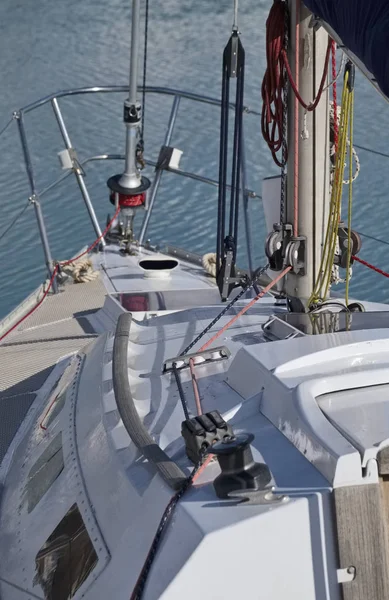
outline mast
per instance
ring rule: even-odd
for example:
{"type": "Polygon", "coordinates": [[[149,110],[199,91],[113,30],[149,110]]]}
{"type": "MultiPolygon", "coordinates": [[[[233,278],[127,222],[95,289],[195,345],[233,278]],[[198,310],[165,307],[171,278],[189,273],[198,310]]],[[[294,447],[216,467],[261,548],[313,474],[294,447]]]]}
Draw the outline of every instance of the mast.
{"type": "Polygon", "coordinates": [[[126,147],[125,170],[119,182],[124,188],[138,188],[141,184],[141,177],[136,162],[136,150],[138,139],[142,115],[142,107],[137,98],[138,70],[139,62],[139,50],[140,40],[139,36],[140,20],[140,0],[133,0],[132,7],[131,53],[130,63],[129,86],[129,95],[124,104],[124,119],[126,126],[126,147]]]}
{"type": "Polygon", "coordinates": [[[150,187],[150,182],[147,177],[141,176],[138,164],[137,152],[142,120],[142,106],[138,99],[138,72],[140,37],[140,0],[132,0],[131,54],[130,59],[129,90],[128,98],[124,102],[123,120],[126,127],[126,147],[124,172],[108,178],[107,185],[110,190],[110,201],[120,213],[117,228],[120,234],[126,252],[132,253],[131,244],[133,240],[133,222],[136,211],[147,209],[147,191],[150,187]]]}
{"type": "MultiPolygon", "coordinates": [[[[330,125],[328,91],[324,91],[316,110],[306,113],[290,88],[288,104],[288,144],[289,152],[287,174],[286,223],[297,224],[298,235],[304,237],[305,251],[301,254],[306,268],[298,274],[291,271],[283,281],[283,291],[289,296],[291,309],[296,312],[305,311],[319,270],[328,212],[330,195],[330,125]],[[298,192],[298,205],[296,210],[294,199],[296,185],[298,192]],[[298,115],[298,123],[294,122],[296,111],[298,115]]],[[[328,41],[328,35],[323,28],[316,30],[311,25],[312,15],[300,0],[288,0],[290,19],[288,57],[294,79],[298,84],[299,93],[308,104],[316,97],[324,71],[328,41]],[[296,32],[298,36],[300,49],[296,62],[296,32]]]]}

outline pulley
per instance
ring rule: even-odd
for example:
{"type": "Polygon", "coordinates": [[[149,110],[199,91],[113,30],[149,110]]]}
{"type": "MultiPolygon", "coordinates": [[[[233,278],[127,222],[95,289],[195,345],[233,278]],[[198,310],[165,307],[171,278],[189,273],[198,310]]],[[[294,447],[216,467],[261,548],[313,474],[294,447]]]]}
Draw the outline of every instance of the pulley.
{"type": "Polygon", "coordinates": [[[275,230],[268,235],[265,242],[265,254],[269,260],[270,270],[277,272],[282,270],[283,264],[282,248],[283,244],[283,234],[281,230],[277,231],[275,230]]]}
{"type": "Polygon", "coordinates": [[[239,205],[241,190],[243,129],[243,111],[245,54],[235,22],[232,33],[223,53],[223,64],[222,87],[219,175],[218,209],[216,263],[217,282],[222,300],[226,302],[230,293],[239,283],[235,276],[238,235],[239,205]],[[227,216],[227,180],[229,168],[228,161],[229,140],[230,88],[232,79],[236,79],[234,130],[231,166],[231,174],[229,210],[227,216]]]}
{"type": "Polygon", "coordinates": [[[267,237],[265,245],[265,252],[268,259],[271,270],[276,271],[280,271],[287,266],[291,266],[294,274],[304,275],[306,271],[305,260],[306,262],[306,238],[303,236],[293,236],[293,228],[291,224],[286,224],[282,225],[278,223],[274,225],[274,230],[267,237]]]}
{"type": "MultiPolygon", "coordinates": [[[[346,269],[350,266],[348,263],[349,257],[356,256],[360,252],[362,245],[361,238],[358,233],[352,230],[350,235],[351,241],[351,249],[348,253],[348,228],[344,227],[343,223],[340,222],[338,232],[339,244],[339,248],[340,254],[335,257],[335,264],[340,267],[346,269]]],[[[352,257],[350,262],[353,263],[352,257]]]]}
{"type": "Polygon", "coordinates": [[[305,275],[306,272],[305,263],[306,237],[302,236],[292,237],[286,247],[285,260],[285,264],[292,266],[292,272],[301,276],[305,275]]]}

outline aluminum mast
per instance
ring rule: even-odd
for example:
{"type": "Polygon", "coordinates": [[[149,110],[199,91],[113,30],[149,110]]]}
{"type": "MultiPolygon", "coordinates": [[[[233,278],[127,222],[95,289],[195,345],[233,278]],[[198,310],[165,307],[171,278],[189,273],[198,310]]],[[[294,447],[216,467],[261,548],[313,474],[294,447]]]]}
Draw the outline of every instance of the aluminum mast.
{"type": "MultiPolygon", "coordinates": [[[[288,146],[289,150],[288,167],[286,213],[287,223],[294,223],[294,195],[295,183],[298,182],[298,235],[306,238],[304,259],[305,267],[304,274],[289,273],[285,279],[283,289],[290,299],[291,309],[298,312],[306,309],[319,270],[330,199],[330,125],[328,91],[324,91],[316,110],[307,113],[298,102],[290,89],[288,108],[288,146]],[[295,117],[296,107],[298,111],[298,162],[295,150],[295,117]],[[294,179],[296,165],[298,169],[298,178],[294,179]]],[[[328,45],[328,35],[323,28],[316,30],[311,25],[312,15],[300,0],[289,0],[290,26],[290,34],[288,56],[293,76],[296,81],[296,25],[299,37],[299,54],[297,63],[299,67],[299,92],[306,102],[312,101],[317,93],[323,73],[328,45]]]]}

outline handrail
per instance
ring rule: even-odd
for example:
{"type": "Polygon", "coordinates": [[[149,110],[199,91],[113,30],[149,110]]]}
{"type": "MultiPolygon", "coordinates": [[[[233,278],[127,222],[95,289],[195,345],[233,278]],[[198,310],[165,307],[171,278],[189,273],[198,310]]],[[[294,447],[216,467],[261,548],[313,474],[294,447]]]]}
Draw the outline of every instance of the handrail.
{"type": "MultiPolygon", "coordinates": [[[[114,160],[123,159],[121,154],[95,156],[79,162],[69,136],[59,104],[57,99],[80,95],[102,93],[128,93],[128,85],[122,86],[104,86],[84,87],[58,91],[27,105],[13,113],[13,118],[17,121],[31,193],[30,201],[34,205],[40,235],[44,251],[49,279],[51,279],[54,268],[47,234],[40,203],[40,197],[54,188],[71,174],[75,175],[78,184],[84,201],[97,236],[101,233],[100,228],[84,177],[83,165],[94,160],[114,160]],[[51,104],[55,117],[72,165],[69,170],[49,185],[40,193],[36,190],[35,177],[28,141],[24,124],[24,119],[26,114],[49,103],[51,104]]],[[[180,99],[185,99],[220,107],[222,102],[218,99],[190,92],[162,87],[146,86],[144,90],[146,94],[161,94],[174,98],[165,136],[165,145],[170,145],[170,140],[177,116],[180,99]]],[[[154,162],[145,160],[146,164],[156,168],[155,175],[149,198],[149,205],[140,232],[139,242],[141,245],[145,237],[154,202],[157,196],[162,175],[164,170],[214,186],[219,186],[217,181],[195,173],[166,167],[161,168],[154,162]]],[[[251,190],[246,189],[244,184],[243,195],[247,244],[250,269],[252,268],[248,207],[248,198],[261,197],[251,190]]],[[[246,106],[243,110],[247,113],[259,116],[258,112],[246,106]]],[[[243,165],[242,181],[246,179],[244,166],[243,165]]],[[[228,107],[235,110],[235,105],[231,102],[228,107]]],[[[143,87],[138,87],[139,91],[143,91],[143,87]]],[[[56,281],[53,288],[56,292],[56,281]]]]}
{"type": "MultiPolygon", "coordinates": [[[[19,109],[15,114],[20,113],[27,113],[50,102],[55,99],[69,96],[99,93],[123,93],[128,92],[129,87],[128,86],[105,86],[85,87],[58,91],[57,93],[51,94],[19,109]]],[[[221,100],[215,98],[181,90],[177,90],[163,87],[149,86],[145,86],[145,93],[151,93],[174,96],[212,105],[221,106],[221,100]]],[[[243,109],[245,113],[260,116],[259,112],[254,110],[245,105],[243,109]]],[[[230,108],[235,110],[235,104],[230,103],[230,108]]],[[[143,91],[143,87],[139,85],[138,91],[143,91]]]]}
{"type": "Polygon", "coordinates": [[[113,388],[118,410],[124,426],[136,447],[158,471],[168,485],[175,490],[180,489],[186,478],[182,470],[162,449],[152,438],[142,423],[132,397],[128,376],[128,349],[129,335],[132,317],[131,313],[124,313],[119,316],[115,334],[113,350],[113,388]]]}

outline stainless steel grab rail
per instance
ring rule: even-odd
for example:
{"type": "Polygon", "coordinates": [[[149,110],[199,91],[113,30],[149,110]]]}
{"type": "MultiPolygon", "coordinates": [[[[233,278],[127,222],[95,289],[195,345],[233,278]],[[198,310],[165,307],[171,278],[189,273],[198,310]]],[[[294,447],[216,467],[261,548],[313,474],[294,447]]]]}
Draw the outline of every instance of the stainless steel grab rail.
{"type": "MultiPolygon", "coordinates": [[[[95,86],[60,91],[42,98],[21,108],[13,113],[13,118],[18,122],[18,129],[22,147],[26,171],[31,191],[30,201],[34,206],[41,241],[43,247],[48,275],[52,277],[54,267],[44,218],[40,202],[40,198],[52,190],[69,176],[74,173],[93,226],[97,236],[101,236],[101,231],[91,199],[84,178],[83,166],[93,161],[102,160],[123,160],[125,155],[117,154],[104,154],[90,157],[80,163],[76,158],[58,100],[62,98],[91,94],[128,93],[128,86],[95,86]],[[40,192],[36,189],[35,176],[30,150],[25,127],[25,115],[50,103],[51,104],[60,132],[72,161],[72,168],[40,192]]],[[[173,97],[173,103],[164,141],[165,145],[169,145],[178,113],[180,100],[183,99],[220,107],[222,102],[218,99],[180,90],[158,87],[148,86],[144,89],[146,94],[153,94],[164,95],[173,97]]],[[[167,168],[162,170],[157,168],[152,190],[149,208],[141,228],[140,243],[144,240],[154,204],[156,199],[163,170],[217,187],[218,181],[191,172],[167,168]]],[[[248,242],[250,238],[248,210],[248,198],[261,197],[253,191],[246,189],[246,167],[244,163],[244,187],[243,191],[246,234],[248,242]]],[[[259,116],[257,111],[245,106],[244,113],[259,116]]],[[[250,252],[250,244],[248,243],[248,257],[250,268],[252,264],[250,252]]],[[[146,159],[146,164],[156,168],[157,164],[146,159]]],[[[57,292],[56,281],[52,289],[57,292]]],[[[231,103],[229,108],[234,109],[235,105],[231,103]]],[[[140,86],[139,91],[144,90],[140,86]]]]}

